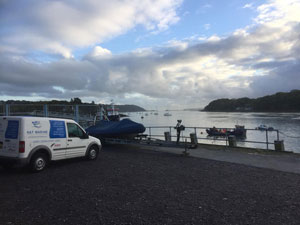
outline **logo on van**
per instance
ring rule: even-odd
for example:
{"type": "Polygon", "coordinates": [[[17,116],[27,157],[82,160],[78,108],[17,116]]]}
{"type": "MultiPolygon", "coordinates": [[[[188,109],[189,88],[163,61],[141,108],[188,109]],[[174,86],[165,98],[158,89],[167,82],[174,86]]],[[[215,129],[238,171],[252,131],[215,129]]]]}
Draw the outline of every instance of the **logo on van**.
{"type": "Polygon", "coordinates": [[[41,126],[40,121],[32,121],[32,123],[33,127],[37,128],[41,128],[41,126]]]}

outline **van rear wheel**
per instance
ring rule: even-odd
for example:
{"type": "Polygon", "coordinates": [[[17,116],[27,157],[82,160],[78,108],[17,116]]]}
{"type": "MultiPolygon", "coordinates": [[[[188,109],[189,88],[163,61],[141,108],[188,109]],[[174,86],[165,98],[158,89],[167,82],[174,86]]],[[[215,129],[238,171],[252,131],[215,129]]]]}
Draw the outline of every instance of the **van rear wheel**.
{"type": "Polygon", "coordinates": [[[99,150],[97,146],[91,146],[88,151],[86,157],[88,160],[93,160],[97,158],[98,156],[99,150]]]}
{"type": "Polygon", "coordinates": [[[45,169],[48,163],[48,158],[46,154],[42,153],[36,153],[32,158],[30,162],[30,168],[32,172],[39,172],[45,169]]]}

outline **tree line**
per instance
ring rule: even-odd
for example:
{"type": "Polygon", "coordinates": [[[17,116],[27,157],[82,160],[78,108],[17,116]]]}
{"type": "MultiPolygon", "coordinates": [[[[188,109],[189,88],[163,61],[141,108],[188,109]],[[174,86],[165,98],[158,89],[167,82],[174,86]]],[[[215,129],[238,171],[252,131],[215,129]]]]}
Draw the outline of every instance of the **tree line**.
{"type": "MultiPolygon", "coordinates": [[[[74,112],[74,106],[79,104],[79,111],[82,113],[90,113],[95,114],[100,106],[101,105],[106,109],[111,106],[108,104],[97,104],[93,101],[90,103],[85,103],[79,98],[72,98],[70,101],[64,100],[38,101],[15,100],[0,101],[0,109],[3,113],[5,104],[10,104],[10,113],[19,112],[25,112],[42,111],[44,110],[43,106],[48,104],[48,110],[51,111],[70,113],[74,112]]],[[[145,109],[141,107],[134,105],[115,105],[115,108],[119,109],[119,112],[134,112],[145,111],[145,109]]]]}
{"type": "Polygon", "coordinates": [[[244,98],[232,99],[224,98],[215,100],[211,102],[205,107],[203,111],[236,112],[300,112],[300,90],[293,90],[289,92],[279,92],[275,94],[257,98],[253,99],[245,97],[244,98]]]}

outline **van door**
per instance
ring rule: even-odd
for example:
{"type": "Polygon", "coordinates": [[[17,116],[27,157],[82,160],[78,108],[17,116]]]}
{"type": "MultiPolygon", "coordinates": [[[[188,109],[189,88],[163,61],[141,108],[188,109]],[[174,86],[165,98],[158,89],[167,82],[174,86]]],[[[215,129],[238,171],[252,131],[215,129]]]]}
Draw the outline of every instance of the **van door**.
{"type": "Polygon", "coordinates": [[[66,158],[69,158],[83,156],[85,155],[89,139],[85,137],[87,136],[86,134],[78,125],[74,123],[68,122],[67,124],[68,136],[67,141],[67,145],[66,158]]]}
{"type": "Polygon", "coordinates": [[[52,150],[52,158],[53,160],[57,160],[66,158],[66,150],[67,144],[66,139],[67,141],[66,128],[65,121],[61,120],[50,120],[50,134],[49,132],[50,140],[50,147],[52,150]]]}
{"type": "Polygon", "coordinates": [[[19,154],[19,136],[20,124],[20,120],[16,119],[11,119],[1,118],[0,125],[0,155],[2,156],[13,157],[17,157],[19,154]]]}

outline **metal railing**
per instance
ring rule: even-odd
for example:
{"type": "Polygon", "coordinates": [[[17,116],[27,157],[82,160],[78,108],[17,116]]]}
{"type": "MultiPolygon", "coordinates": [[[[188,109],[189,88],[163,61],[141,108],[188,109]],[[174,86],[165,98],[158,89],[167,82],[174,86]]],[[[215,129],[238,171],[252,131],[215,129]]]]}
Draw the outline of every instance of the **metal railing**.
{"type": "MultiPolygon", "coordinates": [[[[207,134],[206,130],[212,127],[185,127],[185,131],[181,131],[180,139],[183,143],[186,140],[191,140],[190,134],[192,133],[196,134],[196,137],[199,144],[201,140],[205,140],[209,142],[225,142],[225,146],[229,146],[229,134],[225,134],[224,136],[211,136],[207,134]]],[[[272,131],[272,134],[276,133],[275,139],[279,142],[279,130],[276,129],[270,130],[248,129],[245,128],[245,131],[258,132],[260,137],[264,136],[263,140],[253,140],[246,137],[248,136],[242,137],[236,137],[237,143],[245,143],[260,144],[265,145],[267,150],[270,150],[270,145],[274,145],[274,142],[270,142],[270,134],[272,131]]],[[[147,126],[146,129],[145,134],[147,134],[149,138],[156,138],[161,140],[165,140],[164,132],[169,132],[170,134],[171,140],[176,140],[177,136],[177,133],[173,126],[147,126]]],[[[235,128],[215,128],[218,129],[232,130],[235,128]]]]}
{"type": "Polygon", "coordinates": [[[69,119],[73,119],[79,123],[82,124],[88,123],[88,121],[93,120],[94,116],[99,108],[99,105],[81,104],[24,104],[17,103],[13,104],[0,104],[0,116],[29,116],[50,117],[65,118],[69,119]]]}

